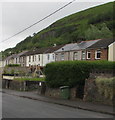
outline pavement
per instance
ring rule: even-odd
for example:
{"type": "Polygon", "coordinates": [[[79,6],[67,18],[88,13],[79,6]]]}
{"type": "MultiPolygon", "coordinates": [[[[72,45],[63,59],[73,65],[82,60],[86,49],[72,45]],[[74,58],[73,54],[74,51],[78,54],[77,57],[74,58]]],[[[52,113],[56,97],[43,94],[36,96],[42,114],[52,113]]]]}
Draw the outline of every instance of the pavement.
{"type": "Polygon", "coordinates": [[[90,111],[102,113],[111,115],[115,115],[115,112],[113,106],[105,105],[104,105],[97,103],[85,102],[81,100],[65,100],[61,99],[53,98],[48,97],[39,95],[38,96],[37,91],[31,91],[33,92],[28,91],[26,92],[11,90],[7,89],[3,89],[2,92],[7,94],[16,96],[30,99],[35,100],[46,102],[56,104],[65,106],[79,109],[90,111]]]}

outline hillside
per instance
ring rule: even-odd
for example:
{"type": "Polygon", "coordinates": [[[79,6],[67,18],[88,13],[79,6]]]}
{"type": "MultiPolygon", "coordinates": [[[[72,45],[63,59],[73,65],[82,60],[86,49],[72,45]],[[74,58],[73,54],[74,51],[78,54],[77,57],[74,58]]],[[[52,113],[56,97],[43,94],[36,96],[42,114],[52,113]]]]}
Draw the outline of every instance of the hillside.
{"type": "Polygon", "coordinates": [[[110,2],[112,3],[109,3],[92,8],[76,13],[59,20],[51,25],[47,28],[39,32],[32,37],[30,36],[28,37],[24,40],[17,44],[14,48],[10,48],[4,51],[3,54],[3,55],[7,56],[10,50],[13,54],[15,52],[19,52],[25,50],[29,50],[37,47],[38,48],[44,47],[51,46],[54,44],[61,45],[59,44],[64,44],[68,43],[75,42],[83,40],[95,39],[102,38],[108,38],[112,37],[112,32],[115,31],[115,27],[113,25],[113,6],[114,2],[110,2]]]}

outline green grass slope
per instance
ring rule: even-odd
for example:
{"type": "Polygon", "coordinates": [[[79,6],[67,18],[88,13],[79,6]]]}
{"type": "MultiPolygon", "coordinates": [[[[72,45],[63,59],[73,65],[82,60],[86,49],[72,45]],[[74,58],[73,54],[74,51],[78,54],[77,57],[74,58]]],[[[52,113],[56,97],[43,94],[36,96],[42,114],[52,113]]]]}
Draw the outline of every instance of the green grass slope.
{"type": "Polygon", "coordinates": [[[25,50],[29,50],[35,48],[39,48],[43,47],[52,46],[53,44],[57,44],[58,45],[63,44],[80,41],[83,40],[93,39],[104,38],[108,38],[112,37],[112,32],[115,31],[113,24],[114,23],[113,16],[113,6],[114,2],[110,2],[112,3],[109,3],[91,8],[77,13],[71,15],[59,20],[51,25],[47,28],[33,35],[35,36],[31,37],[31,36],[28,37],[24,40],[16,45],[16,47],[9,49],[6,50],[2,53],[7,56],[9,51],[15,52],[19,52],[25,50]]]}

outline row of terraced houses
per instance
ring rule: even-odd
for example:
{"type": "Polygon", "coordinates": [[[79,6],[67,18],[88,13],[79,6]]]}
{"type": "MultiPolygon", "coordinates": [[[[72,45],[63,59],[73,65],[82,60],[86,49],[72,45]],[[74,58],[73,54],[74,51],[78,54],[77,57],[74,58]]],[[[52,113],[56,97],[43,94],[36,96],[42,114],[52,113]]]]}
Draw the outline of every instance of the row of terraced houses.
{"type": "Polygon", "coordinates": [[[2,66],[4,66],[10,64],[19,64],[24,67],[35,66],[44,66],[48,63],[54,62],[57,61],[81,60],[104,60],[115,61],[115,57],[114,53],[115,49],[115,43],[113,39],[97,39],[99,40],[94,40],[82,41],[78,43],[74,43],[63,45],[57,45],[59,46],[54,45],[53,47],[43,48],[38,49],[29,51],[24,51],[18,54],[13,54],[2,61],[2,66]]]}

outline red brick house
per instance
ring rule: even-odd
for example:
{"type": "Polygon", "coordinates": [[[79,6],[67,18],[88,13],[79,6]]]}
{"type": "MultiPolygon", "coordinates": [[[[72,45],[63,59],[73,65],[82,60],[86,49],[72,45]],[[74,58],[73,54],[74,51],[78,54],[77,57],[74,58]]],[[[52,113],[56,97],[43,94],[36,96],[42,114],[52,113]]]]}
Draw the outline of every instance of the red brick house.
{"type": "Polygon", "coordinates": [[[101,40],[100,40],[94,44],[87,48],[86,49],[86,60],[108,60],[108,46],[115,41],[112,39],[103,39],[101,40]]]}

